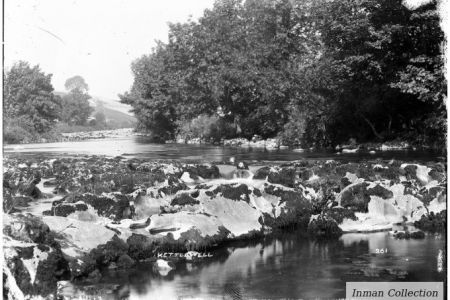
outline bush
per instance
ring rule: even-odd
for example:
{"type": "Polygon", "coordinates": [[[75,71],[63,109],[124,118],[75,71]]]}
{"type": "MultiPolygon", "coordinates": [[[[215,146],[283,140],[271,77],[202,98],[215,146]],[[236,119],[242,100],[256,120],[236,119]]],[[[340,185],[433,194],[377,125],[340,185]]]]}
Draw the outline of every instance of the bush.
{"type": "Polygon", "coordinates": [[[236,134],[236,130],[232,124],[223,118],[216,116],[201,115],[191,120],[183,122],[179,124],[178,135],[181,138],[186,139],[199,138],[205,141],[214,142],[220,142],[221,139],[225,138],[233,138],[236,134]]]}
{"type": "Polygon", "coordinates": [[[3,140],[5,144],[10,144],[27,143],[32,142],[35,137],[36,133],[35,133],[33,125],[25,119],[20,117],[16,119],[10,119],[4,118],[4,125],[3,140]]]}
{"type": "Polygon", "coordinates": [[[5,144],[10,144],[27,143],[31,141],[33,137],[32,136],[27,130],[18,126],[13,126],[9,127],[4,128],[4,140],[5,144]]]}
{"type": "Polygon", "coordinates": [[[298,111],[298,109],[294,109],[289,118],[289,120],[284,126],[283,131],[279,134],[279,138],[283,145],[296,146],[302,145],[303,136],[305,132],[306,126],[306,119],[304,113],[298,111]]]}
{"type": "Polygon", "coordinates": [[[297,106],[293,106],[290,111],[289,119],[278,136],[283,145],[294,146],[300,146],[306,148],[312,147],[323,148],[330,146],[330,138],[328,135],[326,128],[326,118],[323,114],[312,111],[306,111],[297,106]]]}

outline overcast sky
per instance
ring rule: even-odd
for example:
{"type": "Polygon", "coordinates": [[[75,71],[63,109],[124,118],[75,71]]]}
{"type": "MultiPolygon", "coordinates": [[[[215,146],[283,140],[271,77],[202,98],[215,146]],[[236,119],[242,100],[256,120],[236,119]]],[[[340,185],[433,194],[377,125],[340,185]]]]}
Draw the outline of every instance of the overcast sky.
{"type": "Polygon", "coordinates": [[[39,64],[44,72],[53,74],[52,82],[56,91],[63,91],[65,79],[78,74],[84,77],[90,88],[90,95],[117,98],[117,94],[127,91],[132,83],[130,63],[141,55],[150,53],[155,40],[167,41],[168,22],[186,21],[191,14],[195,18],[201,16],[205,8],[211,8],[214,0],[197,0],[193,1],[181,0],[79,0],[5,0],[5,67],[9,68],[15,61],[24,60],[34,65],[39,64]]]}
{"type": "MultiPolygon", "coordinates": [[[[5,67],[9,68],[15,61],[24,60],[34,65],[39,64],[44,72],[53,74],[53,85],[58,92],[64,90],[64,83],[67,78],[76,75],[81,75],[89,85],[91,95],[113,98],[117,98],[117,94],[127,91],[133,82],[129,63],[142,55],[149,53],[157,40],[167,41],[168,22],[186,21],[191,14],[194,19],[201,16],[205,8],[211,8],[215,0],[19,0],[5,0],[5,67]]],[[[423,2],[428,0],[410,0],[407,2],[423,2]]]]}

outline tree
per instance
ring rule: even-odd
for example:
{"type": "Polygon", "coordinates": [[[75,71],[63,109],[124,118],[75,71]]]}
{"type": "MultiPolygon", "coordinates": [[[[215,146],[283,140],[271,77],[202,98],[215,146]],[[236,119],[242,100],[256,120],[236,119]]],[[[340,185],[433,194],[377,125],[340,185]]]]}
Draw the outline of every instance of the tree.
{"type": "Polygon", "coordinates": [[[47,75],[41,71],[38,65],[31,67],[28,62],[21,61],[13,65],[13,67],[5,73],[4,90],[4,109],[5,119],[11,119],[20,118],[31,126],[36,132],[41,133],[48,131],[53,126],[59,115],[58,114],[61,108],[61,98],[53,94],[53,87],[51,83],[51,74],[47,75]]]}
{"type": "Polygon", "coordinates": [[[79,90],[79,91],[83,93],[87,93],[89,89],[88,86],[83,77],[77,75],[67,79],[65,83],[65,87],[67,91],[79,90]]]}
{"type": "Polygon", "coordinates": [[[198,21],[170,24],[168,44],[161,43],[148,55],[141,57],[132,64],[134,82],[131,90],[120,97],[121,101],[132,105],[141,129],[151,130],[163,139],[172,138],[176,131],[200,115],[212,121],[220,111],[221,121],[234,124],[237,134],[248,138],[256,134],[266,138],[279,135],[285,140],[310,146],[327,147],[355,138],[360,142],[389,140],[397,137],[423,143],[427,137],[442,139],[446,120],[446,111],[442,101],[445,97],[446,84],[443,74],[442,32],[434,1],[413,11],[404,6],[400,0],[217,0],[212,9],[207,9],[198,21]]]}
{"type": "Polygon", "coordinates": [[[87,120],[92,112],[93,112],[93,108],[89,104],[89,99],[91,98],[87,92],[88,90],[88,86],[82,77],[77,75],[66,80],[65,87],[68,93],[62,97],[63,106],[61,114],[61,119],[71,125],[85,125],[87,120]]]}
{"type": "Polygon", "coordinates": [[[74,90],[69,93],[63,96],[62,99],[63,108],[61,114],[61,120],[68,123],[70,125],[85,125],[87,120],[94,109],[89,105],[89,102],[90,96],[86,94],[81,93],[77,90],[74,90]]]}
{"type": "MultiPolygon", "coordinates": [[[[119,96],[122,102],[131,105],[138,121],[138,129],[151,131],[155,140],[162,141],[173,138],[176,126],[175,124],[176,120],[175,103],[178,99],[179,93],[177,90],[177,81],[172,73],[166,71],[167,67],[167,53],[162,50],[156,50],[154,55],[144,56],[133,62],[132,69],[135,79],[131,91],[119,96]]],[[[157,49],[164,46],[158,44],[157,49]]]]}
{"type": "Polygon", "coordinates": [[[219,110],[223,111],[225,118],[234,123],[240,133],[247,137],[257,134],[267,137],[275,136],[283,127],[288,118],[289,99],[295,96],[295,90],[293,70],[296,66],[289,61],[303,51],[304,46],[300,44],[294,31],[293,8],[289,1],[248,1],[244,6],[240,0],[216,1],[212,10],[206,10],[203,17],[197,22],[170,25],[168,45],[160,43],[150,55],[142,57],[133,63],[132,68],[135,78],[131,92],[121,96],[121,100],[134,106],[141,126],[155,131],[173,134],[176,122],[184,119],[189,120],[201,114],[213,115],[219,110]]]}
{"type": "Polygon", "coordinates": [[[432,1],[427,4],[420,7],[413,11],[410,16],[410,23],[407,29],[411,45],[406,66],[397,73],[396,79],[389,86],[399,89],[402,93],[412,95],[424,103],[430,108],[421,117],[423,122],[417,122],[424,124],[420,133],[424,142],[444,149],[446,146],[446,134],[447,114],[445,102],[447,97],[447,83],[444,72],[445,68],[444,63],[445,58],[442,49],[443,48],[444,34],[440,27],[440,20],[437,8],[437,1],[432,1]]]}
{"type": "Polygon", "coordinates": [[[447,85],[440,74],[443,66],[439,64],[443,39],[436,8],[436,0],[414,11],[409,10],[400,0],[345,0],[327,2],[317,16],[324,21],[320,29],[325,49],[323,58],[327,60],[329,75],[334,83],[334,88],[328,90],[333,105],[329,107],[329,112],[332,116],[329,126],[332,138],[336,142],[341,142],[351,137],[357,137],[359,141],[377,139],[381,141],[401,136],[415,141],[426,126],[426,116],[434,115],[440,108],[432,102],[425,99],[440,99],[434,102],[443,103],[441,95],[447,85]],[[425,67],[424,59],[430,64],[420,72],[416,66],[425,67]],[[418,91],[425,91],[424,96],[418,91]]]}

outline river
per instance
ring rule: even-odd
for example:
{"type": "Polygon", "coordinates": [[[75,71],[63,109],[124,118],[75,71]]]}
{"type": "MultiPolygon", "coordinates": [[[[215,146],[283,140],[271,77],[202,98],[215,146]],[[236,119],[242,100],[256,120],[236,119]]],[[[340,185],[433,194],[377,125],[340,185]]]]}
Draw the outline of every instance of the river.
{"type": "MultiPolygon", "coordinates": [[[[349,281],[444,281],[446,276],[439,261],[439,253],[446,252],[445,236],[439,235],[428,235],[422,240],[396,240],[386,232],[344,234],[336,241],[322,241],[312,240],[298,231],[266,237],[258,241],[244,242],[233,242],[211,252],[213,256],[194,263],[178,262],[175,269],[168,272],[161,272],[153,269],[151,263],[142,263],[130,270],[103,270],[102,281],[89,289],[91,294],[101,294],[102,299],[170,299],[184,297],[239,299],[256,298],[274,299],[281,298],[310,299],[332,299],[345,297],[345,284],[349,281]]],[[[371,158],[417,160],[421,161],[440,160],[431,153],[406,151],[346,154],[337,154],[330,152],[297,152],[290,150],[269,151],[258,149],[239,149],[208,145],[151,144],[144,137],[133,137],[58,143],[18,145],[8,145],[4,147],[4,156],[44,156],[49,158],[68,155],[90,155],[125,156],[149,159],[167,159],[207,161],[224,161],[234,156],[236,160],[255,161],[287,161],[301,159],[344,159],[350,161],[371,158]]],[[[44,199],[38,206],[32,205],[28,211],[37,214],[45,207],[50,206],[53,199],[44,199]]]]}
{"type": "Polygon", "coordinates": [[[182,297],[208,299],[277,299],[281,298],[300,299],[333,299],[345,297],[345,286],[347,281],[444,281],[446,275],[438,265],[438,254],[445,249],[445,242],[440,235],[427,237],[422,240],[396,240],[384,232],[366,234],[359,233],[345,234],[337,241],[313,241],[298,233],[287,233],[274,237],[269,237],[257,242],[236,242],[216,251],[212,251],[213,257],[197,263],[178,263],[175,270],[165,273],[154,271],[150,263],[143,263],[136,268],[126,271],[104,271],[101,284],[116,285],[109,294],[111,299],[119,299],[125,297],[132,299],[176,299],[182,297]],[[382,254],[376,254],[377,250],[384,249],[382,254]]]}
{"type": "Polygon", "coordinates": [[[216,161],[228,161],[231,156],[237,160],[254,161],[289,161],[301,159],[342,159],[352,161],[358,161],[362,159],[398,159],[426,161],[439,159],[437,155],[431,152],[425,151],[379,151],[374,154],[367,152],[337,154],[336,152],[324,151],[309,151],[299,152],[291,150],[273,150],[269,151],[264,149],[236,148],[210,145],[174,144],[158,144],[150,143],[148,138],[139,136],[131,136],[127,137],[90,140],[75,142],[44,143],[16,145],[8,145],[4,146],[4,151],[5,155],[26,155],[30,156],[39,155],[49,156],[47,157],[66,155],[96,155],[119,156],[133,157],[149,159],[174,159],[188,161],[190,160],[207,162],[216,161]]]}

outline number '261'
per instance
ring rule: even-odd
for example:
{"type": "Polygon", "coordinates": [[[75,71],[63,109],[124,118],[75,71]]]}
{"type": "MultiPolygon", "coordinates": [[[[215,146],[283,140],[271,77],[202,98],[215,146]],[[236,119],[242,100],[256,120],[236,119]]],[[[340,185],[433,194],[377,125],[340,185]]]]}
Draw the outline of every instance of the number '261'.
{"type": "Polygon", "coordinates": [[[376,249],[375,253],[378,254],[384,254],[388,252],[388,249],[386,248],[380,248],[382,249],[377,248],[376,249]]]}

